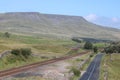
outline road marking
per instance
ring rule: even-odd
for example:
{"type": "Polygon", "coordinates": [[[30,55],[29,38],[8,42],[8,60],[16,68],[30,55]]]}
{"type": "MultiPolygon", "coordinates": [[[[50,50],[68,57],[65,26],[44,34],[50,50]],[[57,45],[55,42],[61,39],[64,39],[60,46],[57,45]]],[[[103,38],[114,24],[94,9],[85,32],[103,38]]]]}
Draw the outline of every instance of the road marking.
{"type": "Polygon", "coordinates": [[[94,70],[95,70],[96,62],[96,60],[93,68],[87,80],[89,80],[90,79],[92,75],[94,70]]]}

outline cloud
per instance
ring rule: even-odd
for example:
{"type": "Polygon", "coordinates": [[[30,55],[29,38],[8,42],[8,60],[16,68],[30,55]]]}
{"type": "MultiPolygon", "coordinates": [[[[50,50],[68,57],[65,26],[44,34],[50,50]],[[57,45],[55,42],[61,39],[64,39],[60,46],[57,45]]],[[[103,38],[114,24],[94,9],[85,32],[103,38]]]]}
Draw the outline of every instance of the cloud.
{"type": "Polygon", "coordinates": [[[85,19],[91,22],[99,25],[111,27],[120,29],[120,18],[118,17],[111,17],[99,16],[95,14],[90,14],[86,16],[84,16],[85,19]]]}
{"type": "Polygon", "coordinates": [[[98,16],[94,14],[90,14],[84,17],[84,18],[89,21],[93,21],[97,20],[98,16]]]}
{"type": "Polygon", "coordinates": [[[115,23],[119,22],[119,19],[115,17],[113,17],[112,20],[112,22],[116,22],[115,23]]]}

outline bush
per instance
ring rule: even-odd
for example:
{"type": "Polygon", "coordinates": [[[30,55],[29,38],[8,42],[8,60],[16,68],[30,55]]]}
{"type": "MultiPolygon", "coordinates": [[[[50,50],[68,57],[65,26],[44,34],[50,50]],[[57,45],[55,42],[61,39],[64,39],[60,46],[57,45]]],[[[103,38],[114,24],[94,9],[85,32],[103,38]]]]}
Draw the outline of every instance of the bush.
{"type": "Polygon", "coordinates": [[[10,33],[6,32],[4,33],[4,37],[9,38],[10,37],[10,33]]]}
{"type": "Polygon", "coordinates": [[[93,49],[94,53],[97,53],[98,51],[98,47],[96,45],[93,49]]]}
{"type": "Polygon", "coordinates": [[[107,54],[118,53],[120,53],[120,42],[115,42],[113,43],[108,46],[104,48],[104,52],[107,54]]]}
{"type": "Polygon", "coordinates": [[[21,48],[20,50],[22,55],[26,58],[28,58],[31,54],[32,53],[30,48],[21,48]]]}
{"type": "Polygon", "coordinates": [[[12,54],[16,56],[27,58],[32,54],[30,53],[32,53],[30,48],[22,48],[20,49],[14,49],[11,51],[11,55],[12,54]]]}
{"type": "Polygon", "coordinates": [[[92,54],[88,57],[93,57],[93,54],[92,54]]]}
{"type": "Polygon", "coordinates": [[[84,49],[92,49],[93,47],[93,46],[91,42],[86,42],[84,46],[84,49]]]}
{"type": "Polygon", "coordinates": [[[11,55],[12,54],[16,56],[20,55],[20,49],[14,49],[11,51],[11,55]]]}
{"type": "Polygon", "coordinates": [[[71,71],[73,72],[75,76],[80,76],[80,71],[74,67],[72,67],[71,71]]]}

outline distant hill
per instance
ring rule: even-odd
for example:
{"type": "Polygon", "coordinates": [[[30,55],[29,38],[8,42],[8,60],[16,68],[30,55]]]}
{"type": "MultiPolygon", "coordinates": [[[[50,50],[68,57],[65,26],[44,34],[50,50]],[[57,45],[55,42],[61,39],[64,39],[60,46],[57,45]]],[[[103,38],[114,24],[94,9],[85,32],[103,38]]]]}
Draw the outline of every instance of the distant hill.
{"type": "Polygon", "coordinates": [[[105,27],[94,24],[89,22],[82,17],[78,16],[71,16],[63,15],[47,14],[43,14],[35,12],[12,12],[10,13],[1,13],[0,16],[0,31],[7,31],[15,33],[31,35],[44,36],[64,37],[69,37],[67,38],[76,37],[86,37],[90,38],[105,39],[119,40],[120,38],[120,30],[112,28],[105,27]]]}

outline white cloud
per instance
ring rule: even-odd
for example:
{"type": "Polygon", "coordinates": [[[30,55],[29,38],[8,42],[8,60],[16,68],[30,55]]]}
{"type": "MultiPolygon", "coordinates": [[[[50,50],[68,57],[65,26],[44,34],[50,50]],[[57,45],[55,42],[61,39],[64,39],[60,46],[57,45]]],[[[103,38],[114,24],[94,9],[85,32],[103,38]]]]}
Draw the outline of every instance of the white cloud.
{"type": "Polygon", "coordinates": [[[90,14],[84,17],[84,18],[89,21],[93,21],[97,20],[98,16],[94,14],[90,14]]]}
{"type": "Polygon", "coordinates": [[[113,17],[112,20],[112,22],[116,22],[115,23],[119,22],[119,19],[115,17],[113,17]]]}
{"type": "Polygon", "coordinates": [[[95,14],[90,14],[86,16],[84,16],[85,19],[93,23],[100,25],[107,26],[120,29],[120,18],[118,17],[110,17],[98,16],[95,14]]]}

